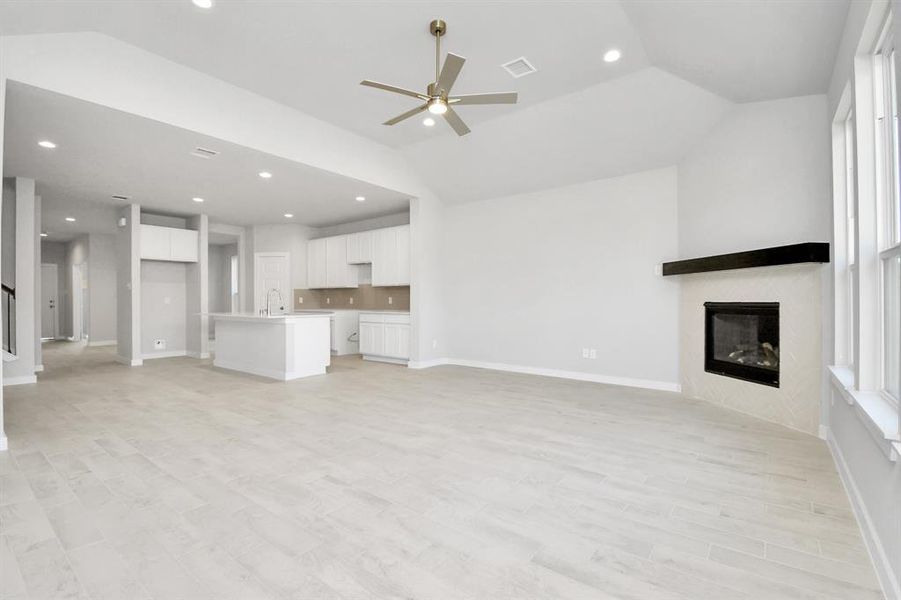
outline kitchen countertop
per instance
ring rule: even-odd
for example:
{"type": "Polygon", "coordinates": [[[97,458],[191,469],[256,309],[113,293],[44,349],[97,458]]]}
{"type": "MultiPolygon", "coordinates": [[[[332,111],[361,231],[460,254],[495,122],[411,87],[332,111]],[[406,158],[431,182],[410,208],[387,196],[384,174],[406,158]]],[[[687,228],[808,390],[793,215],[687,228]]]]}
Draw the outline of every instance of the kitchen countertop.
{"type": "Polygon", "coordinates": [[[246,321],[257,322],[282,322],[297,319],[323,317],[327,318],[332,315],[332,311],[322,310],[310,310],[297,313],[289,313],[267,316],[248,312],[242,313],[207,313],[204,315],[220,320],[246,321]]]}
{"type": "Polygon", "coordinates": [[[305,309],[295,310],[293,314],[298,314],[308,312],[316,312],[322,310],[326,310],[329,312],[358,312],[362,313],[387,314],[410,314],[409,310],[378,309],[373,310],[353,308],[337,308],[331,309],[305,309]]]}

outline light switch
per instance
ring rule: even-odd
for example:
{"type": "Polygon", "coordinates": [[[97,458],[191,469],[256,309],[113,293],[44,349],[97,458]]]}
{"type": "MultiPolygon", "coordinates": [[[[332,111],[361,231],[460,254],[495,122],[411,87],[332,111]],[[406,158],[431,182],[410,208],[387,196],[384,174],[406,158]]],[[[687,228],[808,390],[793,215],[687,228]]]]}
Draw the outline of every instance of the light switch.
{"type": "Polygon", "coordinates": [[[303,298],[304,297],[300,296],[298,298],[298,304],[303,304],[303,298]]]}
{"type": "Polygon", "coordinates": [[[388,298],[388,303],[389,305],[393,304],[393,299],[390,295],[388,298]]]}
{"type": "Polygon", "coordinates": [[[328,304],[330,304],[330,298],[327,297],[326,302],[328,304]]]}
{"type": "Polygon", "coordinates": [[[597,359],[597,350],[593,348],[590,349],[590,354],[589,358],[592,359],[597,359]]]}
{"type": "Polygon", "coordinates": [[[354,299],[355,298],[351,297],[349,299],[349,304],[352,305],[353,305],[354,301],[354,299]]]}
{"type": "Polygon", "coordinates": [[[582,358],[586,358],[585,359],[589,358],[590,352],[588,348],[583,348],[582,351],[582,358]]]}

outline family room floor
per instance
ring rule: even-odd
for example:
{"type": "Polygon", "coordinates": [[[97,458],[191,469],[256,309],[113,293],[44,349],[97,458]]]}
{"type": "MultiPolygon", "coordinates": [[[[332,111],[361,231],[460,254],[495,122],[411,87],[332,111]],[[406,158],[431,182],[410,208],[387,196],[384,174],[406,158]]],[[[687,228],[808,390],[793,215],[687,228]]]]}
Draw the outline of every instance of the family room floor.
{"type": "Polygon", "coordinates": [[[335,359],[328,376],[280,383],[212,368],[211,362],[182,358],[153,360],[136,369],[116,364],[112,349],[57,342],[44,347],[45,367],[38,384],[4,389],[9,452],[0,454],[0,598],[209,599],[299,598],[546,599],[879,599],[882,595],[829,452],[821,440],[676,394],[457,367],[412,370],[350,358],[335,359]]]}

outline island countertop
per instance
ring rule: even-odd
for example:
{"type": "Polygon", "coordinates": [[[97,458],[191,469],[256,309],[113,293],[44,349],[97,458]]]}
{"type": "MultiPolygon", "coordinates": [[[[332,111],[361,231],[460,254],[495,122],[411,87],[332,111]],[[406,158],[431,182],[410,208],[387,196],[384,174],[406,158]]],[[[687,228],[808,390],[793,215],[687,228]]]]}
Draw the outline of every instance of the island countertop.
{"type": "Polygon", "coordinates": [[[333,313],[330,311],[323,310],[311,311],[313,310],[300,313],[289,313],[267,316],[249,312],[235,313],[206,313],[203,315],[219,320],[268,323],[292,321],[297,319],[320,318],[329,318],[333,313]]]}

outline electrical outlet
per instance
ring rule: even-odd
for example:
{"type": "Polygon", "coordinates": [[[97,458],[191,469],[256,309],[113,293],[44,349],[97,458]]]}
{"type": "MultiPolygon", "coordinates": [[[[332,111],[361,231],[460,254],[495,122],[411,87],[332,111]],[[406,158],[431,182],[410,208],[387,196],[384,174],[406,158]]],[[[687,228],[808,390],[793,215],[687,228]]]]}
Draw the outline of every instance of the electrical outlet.
{"type": "Polygon", "coordinates": [[[393,297],[389,296],[388,299],[388,303],[389,305],[393,304],[393,297]]]}
{"type": "Polygon", "coordinates": [[[154,341],[154,349],[157,350],[165,350],[166,348],[166,340],[162,339],[158,339],[154,341]]]}
{"type": "Polygon", "coordinates": [[[351,297],[349,299],[349,304],[352,305],[354,304],[354,299],[355,298],[351,297]]]}
{"type": "Polygon", "coordinates": [[[330,299],[328,296],[326,299],[326,303],[329,304],[330,304],[330,299]]]}
{"type": "Polygon", "coordinates": [[[303,304],[303,298],[304,297],[300,296],[298,298],[298,304],[303,304]]]}
{"type": "Polygon", "coordinates": [[[593,348],[591,348],[589,358],[592,359],[597,359],[597,350],[593,348]]]}
{"type": "Polygon", "coordinates": [[[582,348],[582,358],[586,359],[590,357],[589,356],[590,352],[588,348],[582,348]]]}
{"type": "Polygon", "coordinates": [[[164,296],[164,304],[169,305],[171,304],[171,297],[166,296],[165,298],[164,296]]]}

